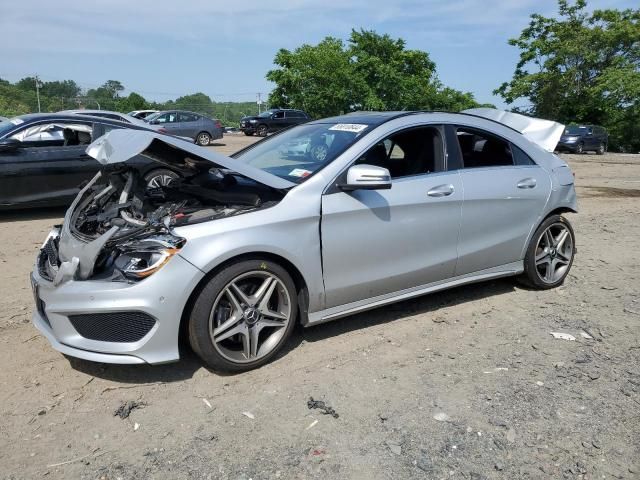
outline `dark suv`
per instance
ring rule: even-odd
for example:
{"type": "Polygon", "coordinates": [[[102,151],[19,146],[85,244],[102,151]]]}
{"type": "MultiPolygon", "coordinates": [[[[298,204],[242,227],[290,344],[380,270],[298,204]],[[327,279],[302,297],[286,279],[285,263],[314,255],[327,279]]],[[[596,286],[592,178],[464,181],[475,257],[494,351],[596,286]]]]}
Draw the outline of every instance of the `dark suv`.
{"type": "Polygon", "coordinates": [[[556,148],[559,151],[568,151],[580,154],[589,151],[595,151],[598,155],[602,155],[607,151],[608,141],[608,134],[605,128],[593,125],[568,125],[565,129],[556,148]]]}
{"type": "Polygon", "coordinates": [[[240,130],[249,136],[255,134],[265,137],[268,133],[273,132],[309,121],[310,117],[304,112],[300,110],[288,109],[272,109],[261,113],[257,116],[253,116],[243,117],[240,121],[240,130]]]}

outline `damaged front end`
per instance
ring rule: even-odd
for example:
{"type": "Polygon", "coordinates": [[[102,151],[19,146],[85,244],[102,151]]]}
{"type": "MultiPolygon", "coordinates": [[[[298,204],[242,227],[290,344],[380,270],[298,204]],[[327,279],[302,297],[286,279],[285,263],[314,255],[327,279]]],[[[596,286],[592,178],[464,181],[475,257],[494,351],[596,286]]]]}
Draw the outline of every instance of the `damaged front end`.
{"type": "MultiPolygon", "coordinates": [[[[43,245],[37,260],[37,268],[40,276],[58,285],[71,280],[97,279],[127,282],[136,282],[148,277],[159,270],[184,247],[186,240],[175,234],[174,227],[220,219],[269,207],[276,204],[285,194],[281,190],[219,167],[226,167],[206,158],[209,152],[193,151],[193,147],[186,148],[178,141],[166,140],[149,133],[130,132],[122,138],[107,137],[119,131],[114,131],[91,145],[87,152],[106,166],[80,192],[66,213],[63,224],[52,231],[43,245]],[[150,189],[137,169],[127,164],[127,160],[140,154],[158,161],[162,167],[171,167],[182,176],[165,186],[150,189]],[[132,133],[136,146],[131,149],[132,133]]],[[[221,157],[231,162],[238,161],[221,157]]]]}

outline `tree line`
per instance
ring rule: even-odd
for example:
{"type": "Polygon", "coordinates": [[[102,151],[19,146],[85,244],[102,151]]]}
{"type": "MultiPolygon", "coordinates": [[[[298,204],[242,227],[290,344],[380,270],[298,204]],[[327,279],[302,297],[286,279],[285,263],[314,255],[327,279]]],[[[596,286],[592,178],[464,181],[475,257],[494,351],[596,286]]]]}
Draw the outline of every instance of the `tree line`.
{"type": "Polygon", "coordinates": [[[0,79],[0,115],[9,117],[38,111],[38,96],[35,85],[38,81],[41,112],[54,112],[63,110],[84,108],[116,111],[125,113],[135,110],[149,109],[160,110],[178,109],[198,112],[220,120],[227,125],[237,125],[242,116],[256,114],[258,108],[256,102],[216,102],[203,92],[183,96],[164,102],[149,101],[135,91],[123,96],[125,86],[118,80],[109,80],[99,87],[93,89],[83,90],[74,80],[53,81],[43,82],[34,77],[26,77],[12,84],[6,80],[0,79]]]}
{"type": "MultiPolygon", "coordinates": [[[[558,16],[553,19],[534,13],[518,38],[510,39],[509,44],[519,49],[520,56],[511,79],[498,86],[494,92],[514,111],[567,124],[574,123],[598,124],[608,128],[611,150],[640,152],[640,9],[611,9],[588,11],[586,0],[558,0],[558,16]]],[[[470,92],[464,92],[445,86],[438,78],[435,64],[426,51],[408,49],[404,40],[367,30],[353,30],[347,41],[328,36],[315,45],[305,44],[293,50],[281,49],[275,54],[274,67],[265,77],[276,85],[270,94],[268,103],[273,106],[303,109],[315,119],[356,110],[437,110],[456,111],[481,106],[470,92]]],[[[110,80],[98,88],[84,91],[72,80],[41,83],[41,110],[54,111],[82,106],[126,112],[137,109],[187,109],[217,117],[229,125],[236,123],[243,114],[256,114],[257,106],[252,102],[216,103],[203,93],[190,94],[164,103],[149,101],[135,92],[123,96],[124,86],[118,81],[110,80]]],[[[0,78],[0,115],[13,115],[37,110],[36,79],[29,77],[12,84],[0,78]]]]}

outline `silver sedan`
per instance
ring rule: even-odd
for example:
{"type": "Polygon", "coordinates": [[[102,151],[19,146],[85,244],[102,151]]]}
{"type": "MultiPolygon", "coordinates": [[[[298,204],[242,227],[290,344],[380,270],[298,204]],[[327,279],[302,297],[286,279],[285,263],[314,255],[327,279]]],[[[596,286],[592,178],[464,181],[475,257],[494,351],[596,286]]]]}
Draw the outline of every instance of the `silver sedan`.
{"type": "Polygon", "coordinates": [[[153,132],[115,130],[95,141],[86,151],[106,167],[83,189],[65,215],[64,225],[51,231],[40,251],[31,277],[35,299],[33,323],[59,352],[94,361],[118,363],[159,363],[179,360],[179,333],[183,328],[193,349],[207,365],[217,370],[244,371],[267,363],[281,349],[297,323],[314,325],[394,302],[469,283],[513,275],[531,288],[548,289],[562,284],[571,267],[576,249],[573,228],[563,215],[577,210],[573,173],[552,151],[564,126],[495,110],[477,110],[459,114],[410,112],[358,113],[311,122],[274,135],[229,157],[153,132]],[[141,155],[182,173],[182,178],[150,190],[127,163],[141,155]],[[289,145],[304,145],[299,155],[289,155],[289,145]]]}

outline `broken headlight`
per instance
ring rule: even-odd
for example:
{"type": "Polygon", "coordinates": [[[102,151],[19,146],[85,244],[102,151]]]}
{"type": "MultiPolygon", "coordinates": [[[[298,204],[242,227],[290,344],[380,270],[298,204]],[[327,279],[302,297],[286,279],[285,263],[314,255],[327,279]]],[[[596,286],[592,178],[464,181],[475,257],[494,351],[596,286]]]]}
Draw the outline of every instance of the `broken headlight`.
{"type": "Polygon", "coordinates": [[[121,272],[127,278],[133,280],[141,280],[151,275],[159,270],[168,263],[171,258],[180,251],[185,242],[183,238],[171,237],[171,241],[159,239],[148,239],[126,244],[119,247],[120,253],[114,263],[115,268],[121,272]]]}

